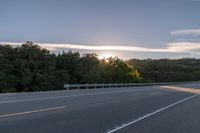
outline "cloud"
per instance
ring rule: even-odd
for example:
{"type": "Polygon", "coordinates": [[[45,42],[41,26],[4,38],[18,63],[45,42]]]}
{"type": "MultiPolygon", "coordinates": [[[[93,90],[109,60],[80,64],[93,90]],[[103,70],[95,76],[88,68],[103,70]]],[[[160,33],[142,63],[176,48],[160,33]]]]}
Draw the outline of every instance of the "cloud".
{"type": "Polygon", "coordinates": [[[182,29],[184,30],[179,30],[173,31],[172,30],[171,35],[189,35],[200,36],[200,29],[182,29]]]}
{"type": "Polygon", "coordinates": [[[181,51],[189,51],[187,52],[194,50],[200,49],[200,42],[172,42],[174,43],[169,43],[167,48],[168,50],[181,51]]]}
{"type": "MultiPolygon", "coordinates": [[[[145,47],[127,46],[98,46],[88,45],[70,44],[64,44],[46,43],[35,43],[37,44],[43,48],[45,48],[51,51],[63,49],[75,49],[79,50],[103,51],[127,51],[132,52],[130,51],[137,52],[152,52],[157,53],[155,52],[162,53],[160,52],[171,53],[179,53],[196,54],[200,54],[200,52],[198,52],[198,50],[200,51],[200,42],[172,42],[166,44],[166,47],[160,48],[149,48],[145,47]]],[[[8,45],[19,46],[24,43],[18,42],[0,42],[0,44],[4,45],[8,45]]]]}
{"type": "MultiPolygon", "coordinates": [[[[43,48],[45,48],[49,50],[64,49],[73,49],[88,50],[101,51],[106,50],[123,51],[128,51],[145,52],[176,52],[180,51],[178,49],[174,50],[173,49],[157,48],[148,48],[144,47],[128,46],[99,46],[87,45],[71,44],[63,44],[47,43],[35,43],[37,44],[43,48]]],[[[4,45],[8,45],[19,46],[24,43],[14,42],[0,42],[0,44],[4,45]]]]}

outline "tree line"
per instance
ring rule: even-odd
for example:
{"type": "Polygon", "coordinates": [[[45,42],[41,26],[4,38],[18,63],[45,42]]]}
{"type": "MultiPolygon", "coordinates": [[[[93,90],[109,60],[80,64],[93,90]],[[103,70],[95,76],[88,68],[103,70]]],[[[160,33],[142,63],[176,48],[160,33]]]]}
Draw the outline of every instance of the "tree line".
{"type": "Polygon", "coordinates": [[[143,59],[145,60],[133,59],[127,61],[127,62],[130,66],[134,66],[134,68],[138,70],[138,71],[142,76],[145,79],[150,82],[173,82],[192,81],[196,81],[200,80],[200,59],[190,58],[183,58],[181,59],[159,59],[155,60],[151,59],[143,59]]]}
{"type": "Polygon", "coordinates": [[[116,57],[113,58],[111,57],[107,59],[98,59],[98,57],[95,53],[91,53],[80,55],[80,52],[75,52],[69,51],[56,54],[52,53],[46,49],[42,48],[38,45],[31,42],[24,43],[20,46],[0,45],[0,92],[12,92],[35,91],[39,91],[56,90],[63,89],[63,84],[74,84],[97,83],[127,83],[150,82],[171,82],[194,81],[200,80],[200,59],[189,58],[175,59],[156,59],[158,60],[150,59],[132,59],[125,61],[116,57]]]}
{"type": "Polygon", "coordinates": [[[119,83],[140,82],[144,82],[144,80],[136,69],[117,57],[99,60],[95,53],[85,54],[81,56],[79,52],[75,52],[69,51],[56,54],[52,53],[46,49],[42,48],[38,45],[31,42],[24,43],[20,46],[0,45],[0,92],[13,92],[34,91],[38,91],[55,90],[62,89],[64,84],[74,84],[97,83],[119,83]]]}

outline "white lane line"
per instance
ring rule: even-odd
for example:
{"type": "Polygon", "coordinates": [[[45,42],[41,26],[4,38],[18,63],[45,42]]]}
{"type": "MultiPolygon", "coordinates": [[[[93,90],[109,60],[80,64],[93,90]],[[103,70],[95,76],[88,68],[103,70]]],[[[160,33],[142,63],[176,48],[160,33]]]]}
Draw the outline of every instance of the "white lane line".
{"type": "Polygon", "coordinates": [[[67,108],[67,106],[59,106],[61,107],[57,107],[42,109],[29,111],[16,113],[8,114],[4,115],[0,115],[0,118],[10,117],[15,116],[24,115],[36,113],[50,111],[62,109],[67,108]]]}
{"type": "Polygon", "coordinates": [[[167,106],[157,110],[153,112],[138,118],[138,119],[135,120],[127,123],[121,124],[121,125],[116,127],[113,129],[107,131],[106,133],[112,133],[117,132],[117,131],[130,125],[138,122],[142,120],[158,113],[167,109],[176,105],[184,102],[197,96],[199,96],[199,94],[195,94],[197,95],[193,95],[191,96],[176,102],[167,106]]]}
{"type": "Polygon", "coordinates": [[[14,103],[21,102],[34,101],[45,100],[52,99],[56,99],[70,97],[68,96],[65,95],[65,96],[49,97],[39,98],[25,99],[18,100],[4,101],[0,102],[0,104],[14,103]]]}
{"type": "Polygon", "coordinates": [[[85,96],[100,95],[107,94],[122,93],[131,92],[135,92],[135,90],[128,90],[126,91],[121,91],[109,92],[95,93],[84,94],[74,95],[65,95],[61,96],[49,97],[39,98],[25,99],[16,100],[6,101],[1,101],[0,104],[14,103],[21,102],[35,101],[46,100],[53,99],[68,98],[72,97],[85,96]]]}

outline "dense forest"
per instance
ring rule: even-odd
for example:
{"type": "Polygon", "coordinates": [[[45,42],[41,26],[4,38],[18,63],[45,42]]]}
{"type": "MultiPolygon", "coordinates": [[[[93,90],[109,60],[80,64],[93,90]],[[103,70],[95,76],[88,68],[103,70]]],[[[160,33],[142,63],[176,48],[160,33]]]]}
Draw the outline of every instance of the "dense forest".
{"type": "Polygon", "coordinates": [[[195,81],[200,80],[200,59],[187,58],[184,58],[180,59],[160,59],[156,60],[148,59],[142,60],[136,59],[132,59],[126,62],[131,66],[135,66],[133,67],[138,70],[138,71],[142,76],[145,79],[151,82],[174,82],[191,81],[195,81]]]}
{"type": "Polygon", "coordinates": [[[82,55],[78,52],[69,51],[55,54],[31,42],[28,42],[20,46],[0,45],[0,92],[12,92],[35,91],[55,90],[62,89],[64,84],[74,84],[97,83],[127,83],[150,82],[166,82],[193,81],[200,80],[200,59],[185,58],[181,59],[161,59],[157,60],[149,59],[141,60],[137,59],[133,59],[125,61],[116,57],[115,58],[101,59],[103,60],[98,59],[95,53],[86,54],[82,55]]]}
{"type": "Polygon", "coordinates": [[[71,52],[71,51],[54,54],[47,50],[31,42],[27,42],[27,43],[20,46],[14,47],[7,45],[0,45],[0,92],[11,92],[34,91],[38,91],[53,90],[62,89],[64,84],[67,83],[71,84],[76,83],[114,83],[137,82],[144,82],[140,75],[135,68],[129,66],[122,60],[116,57],[100,60],[96,57],[98,56],[94,53],[81,55],[77,52],[71,52]]]}

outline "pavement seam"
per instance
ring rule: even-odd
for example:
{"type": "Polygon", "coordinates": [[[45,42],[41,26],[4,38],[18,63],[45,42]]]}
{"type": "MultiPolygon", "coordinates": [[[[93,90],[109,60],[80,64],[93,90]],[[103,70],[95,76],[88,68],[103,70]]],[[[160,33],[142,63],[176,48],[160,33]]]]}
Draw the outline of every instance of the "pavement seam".
{"type": "Polygon", "coordinates": [[[98,95],[111,94],[120,93],[135,92],[135,90],[125,90],[127,91],[122,91],[108,92],[93,93],[86,94],[82,94],[76,95],[78,94],[72,95],[67,95],[59,96],[49,97],[39,98],[25,99],[16,100],[8,101],[1,101],[0,104],[4,104],[13,103],[21,102],[36,101],[44,100],[57,99],[66,98],[82,96],[89,96],[98,95]]]}

